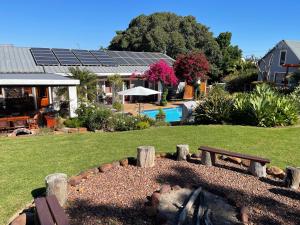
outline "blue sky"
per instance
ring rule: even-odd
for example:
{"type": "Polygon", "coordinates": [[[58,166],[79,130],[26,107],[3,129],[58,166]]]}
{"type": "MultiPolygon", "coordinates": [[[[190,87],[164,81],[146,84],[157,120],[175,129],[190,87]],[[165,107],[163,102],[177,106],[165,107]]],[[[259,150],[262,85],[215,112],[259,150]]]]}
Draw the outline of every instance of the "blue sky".
{"type": "Polygon", "coordinates": [[[192,15],[196,17],[197,21],[208,26],[215,35],[223,31],[229,31],[233,33],[233,43],[239,45],[245,55],[254,54],[258,56],[262,55],[277,42],[283,39],[294,40],[300,40],[299,18],[300,8],[300,1],[296,0],[253,0],[249,1],[227,0],[211,0],[207,1],[197,0],[114,0],[107,1],[95,0],[7,0],[0,0],[0,44],[13,44],[17,46],[52,47],[97,49],[101,46],[106,47],[115,34],[116,30],[125,30],[131,19],[138,15],[165,11],[172,12],[182,15],[192,15]]]}

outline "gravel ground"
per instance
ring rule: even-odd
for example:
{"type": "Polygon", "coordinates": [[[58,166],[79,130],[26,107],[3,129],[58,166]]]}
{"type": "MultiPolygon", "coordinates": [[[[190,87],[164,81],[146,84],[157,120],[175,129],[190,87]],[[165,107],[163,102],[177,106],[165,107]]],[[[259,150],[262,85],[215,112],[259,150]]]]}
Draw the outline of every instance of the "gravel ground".
{"type": "Polygon", "coordinates": [[[147,197],[160,188],[161,184],[179,185],[183,187],[193,185],[205,187],[208,190],[225,196],[232,201],[238,206],[249,206],[249,219],[252,224],[279,225],[277,224],[292,225],[300,225],[300,190],[294,191],[284,188],[279,180],[274,179],[270,177],[261,179],[246,174],[246,168],[230,163],[222,161],[218,161],[218,167],[208,167],[194,163],[182,162],[178,162],[168,159],[156,159],[156,165],[152,168],[143,169],[132,166],[122,167],[120,166],[104,173],[99,173],[90,177],[79,185],[75,187],[71,187],[69,193],[69,205],[67,209],[72,225],[88,225],[105,224],[115,225],[122,224],[141,225],[154,224],[152,219],[147,216],[144,211],[144,204],[147,197]]]}

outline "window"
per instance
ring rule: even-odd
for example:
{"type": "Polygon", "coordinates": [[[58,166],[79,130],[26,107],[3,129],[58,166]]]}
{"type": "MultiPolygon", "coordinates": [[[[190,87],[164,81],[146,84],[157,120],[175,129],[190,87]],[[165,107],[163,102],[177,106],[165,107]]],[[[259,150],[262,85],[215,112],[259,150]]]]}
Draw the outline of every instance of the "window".
{"type": "Polygon", "coordinates": [[[279,64],[282,65],[286,63],[286,56],[287,52],[285,51],[281,51],[280,54],[279,64]]]}

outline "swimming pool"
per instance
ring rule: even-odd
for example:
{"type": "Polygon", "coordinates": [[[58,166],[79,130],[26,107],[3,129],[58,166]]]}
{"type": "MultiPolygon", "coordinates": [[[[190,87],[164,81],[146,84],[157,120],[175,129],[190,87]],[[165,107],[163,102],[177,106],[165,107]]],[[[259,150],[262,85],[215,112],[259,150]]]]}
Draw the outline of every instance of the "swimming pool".
{"type": "MultiPolygon", "coordinates": [[[[177,107],[173,108],[163,108],[163,110],[166,114],[166,121],[169,122],[173,122],[180,121],[182,117],[182,107],[177,107]]],[[[155,117],[158,113],[158,110],[146,110],[141,113],[148,116],[151,118],[155,119],[155,117]]]]}

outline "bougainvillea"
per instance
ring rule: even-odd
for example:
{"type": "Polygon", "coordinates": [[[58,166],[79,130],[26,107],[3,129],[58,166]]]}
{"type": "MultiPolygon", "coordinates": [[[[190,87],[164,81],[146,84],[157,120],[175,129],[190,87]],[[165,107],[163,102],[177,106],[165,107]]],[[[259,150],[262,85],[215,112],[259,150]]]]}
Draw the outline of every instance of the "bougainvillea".
{"type": "Polygon", "coordinates": [[[176,76],[175,75],[173,68],[167,64],[164,60],[157,61],[159,62],[150,65],[150,69],[145,72],[144,76],[146,80],[153,82],[162,82],[163,85],[173,86],[177,84],[178,82],[178,80],[176,76]]]}
{"type": "Polygon", "coordinates": [[[168,91],[167,86],[173,86],[177,84],[178,80],[176,76],[172,67],[167,64],[164,60],[161,60],[151,65],[150,66],[149,70],[147,70],[144,74],[144,79],[145,79],[151,82],[161,82],[163,88],[163,92],[161,100],[161,105],[166,105],[167,103],[166,96],[167,98],[168,91]]]}
{"type": "Polygon", "coordinates": [[[210,69],[210,65],[206,57],[203,53],[197,52],[193,52],[195,53],[183,54],[182,54],[178,56],[176,61],[174,64],[174,68],[176,76],[181,80],[185,81],[189,84],[194,85],[197,81],[197,80],[205,77],[209,71],[210,69]]]}

